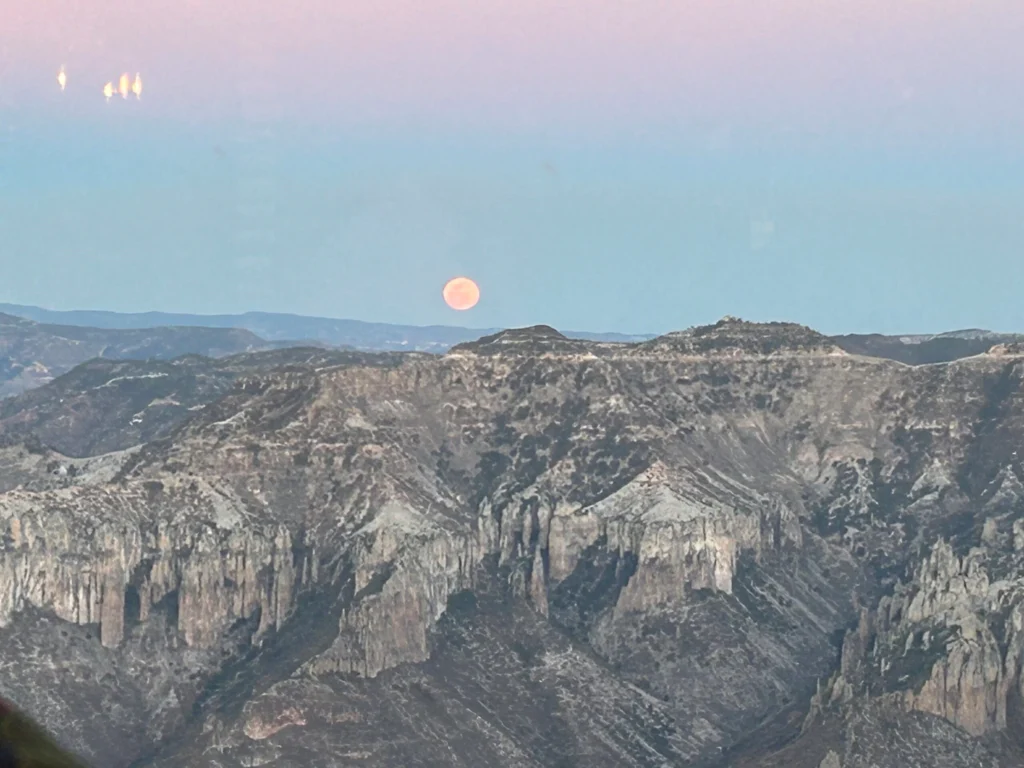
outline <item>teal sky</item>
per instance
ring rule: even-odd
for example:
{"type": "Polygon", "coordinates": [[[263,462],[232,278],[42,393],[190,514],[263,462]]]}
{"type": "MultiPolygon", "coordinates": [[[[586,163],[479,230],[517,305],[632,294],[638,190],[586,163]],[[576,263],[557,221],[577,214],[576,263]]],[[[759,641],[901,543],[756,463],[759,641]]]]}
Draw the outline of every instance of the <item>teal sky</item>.
{"type": "Polygon", "coordinates": [[[474,5],[447,0],[433,10],[396,0],[390,14],[362,15],[352,5],[302,0],[284,16],[232,21],[231,4],[153,3],[152,18],[122,0],[97,3],[88,19],[57,20],[50,0],[39,0],[0,36],[0,300],[51,307],[202,312],[281,311],[402,323],[488,326],[545,323],[576,330],[658,332],[715,320],[724,314],[799,321],[829,332],[921,332],[966,327],[1024,330],[1019,294],[1024,276],[1024,63],[1016,45],[1024,36],[1024,4],[884,3],[866,0],[859,15],[837,0],[780,0],[773,15],[744,2],[677,4],[592,0],[615,19],[570,4],[553,16],[539,3],[474,5]],[[483,299],[471,312],[454,313],[440,302],[441,285],[459,273],[478,280],[483,299]],[[100,88],[123,70],[144,73],[144,98],[104,102],[100,88]],[[61,64],[70,74],[65,93],[54,82],[61,64]]]}

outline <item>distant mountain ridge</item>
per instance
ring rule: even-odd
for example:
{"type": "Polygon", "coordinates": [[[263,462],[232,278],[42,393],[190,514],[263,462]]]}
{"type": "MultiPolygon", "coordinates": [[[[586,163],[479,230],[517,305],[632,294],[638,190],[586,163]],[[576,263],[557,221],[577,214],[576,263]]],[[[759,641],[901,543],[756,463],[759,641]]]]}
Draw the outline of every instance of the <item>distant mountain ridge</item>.
{"type": "MultiPolygon", "coordinates": [[[[189,326],[169,326],[129,329],[96,328],[71,324],[51,324],[0,312],[0,397],[15,394],[39,386],[93,358],[102,358],[123,360],[172,359],[189,353],[214,358],[243,353],[297,346],[297,341],[268,341],[244,329],[189,326]]],[[[322,346],[315,341],[304,346],[322,346]]]]}
{"type": "MultiPolygon", "coordinates": [[[[349,347],[364,351],[418,351],[442,353],[455,346],[500,333],[503,328],[474,328],[441,325],[417,326],[267,312],[207,315],[159,312],[125,313],[102,310],[54,310],[28,305],[0,303],[0,312],[44,323],[127,330],[170,326],[244,329],[270,342],[303,340],[331,346],[349,347]]],[[[983,353],[996,344],[1024,341],[1024,334],[995,332],[983,329],[971,328],[931,334],[846,334],[829,336],[830,341],[850,353],[888,358],[914,365],[949,361],[983,353]]],[[[559,330],[568,339],[627,343],[648,341],[657,337],[655,333],[637,334],[559,330]]]]}
{"type": "Polygon", "coordinates": [[[832,341],[847,352],[896,360],[908,364],[917,365],[947,362],[984,353],[997,344],[1010,344],[1024,341],[1024,333],[1001,333],[978,329],[966,329],[930,335],[908,335],[890,336],[879,334],[851,334],[832,337],[832,341]]]}
{"type": "MultiPolygon", "coordinates": [[[[188,353],[211,357],[296,346],[344,348],[364,352],[423,352],[441,354],[465,345],[520,344],[573,348],[581,342],[675,344],[698,349],[710,342],[701,336],[727,320],[732,328],[748,325],[728,317],[719,323],[664,335],[548,330],[558,338],[530,339],[506,336],[510,329],[448,326],[416,326],[265,312],[211,315],[157,312],[127,313],[99,310],[52,310],[34,306],[0,303],[0,397],[35,387],[93,357],[120,359],[168,359],[188,353]],[[44,344],[39,333],[49,334],[44,344]]],[[[815,340],[804,339],[807,343],[833,345],[848,353],[890,359],[910,365],[942,363],[982,354],[996,345],[1024,343],[1024,334],[995,332],[973,328],[933,334],[851,334],[828,336],[814,333],[815,340]]]]}
{"type": "MultiPolygon", "coordinates": [[[[366,351],[414,351],[443,352],[455,345],[500,332],[502,328],[484,328],[480,329],[441,325],[419,326],[367,322],[358,320],[304,316],[284,313],[258,312],[210,315],[159,312],[125,313],[100,310],[53,310],[32,306],[0,303],[0,311],[43,323],[55,323],[113,329],[139,329],[163,326],[199,326],[211,328],[238,328],[247,330],[268,341],[312,340],[332,346],[347,346],[366,351]]],[[[655,334],[596,333],[579,331],[562,331],[568,337],[593,341],[632,342],[653,338],[655,334]]]]}

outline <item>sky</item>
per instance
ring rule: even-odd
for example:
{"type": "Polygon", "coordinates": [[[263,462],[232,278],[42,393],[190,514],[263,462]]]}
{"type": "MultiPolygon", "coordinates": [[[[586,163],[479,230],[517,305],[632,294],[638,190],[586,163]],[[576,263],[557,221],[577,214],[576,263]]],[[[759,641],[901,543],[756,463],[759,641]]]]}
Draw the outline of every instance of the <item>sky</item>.
{"type": "Polygon", "coordinates": [[[495,327],[546,323],[562,329],[657,333],[714,321],[723,315],[802,322],[825,332],[929,332],[971,327],[1024,331],[1024,53],[1024,4],[1017,0],[620,0],[111,0],[0,0],[0,301],[66,309],[222,313],[262,310],[400,323],[495,327]],[[480,284],[481,302],[468,312],[454,312],[440,298],[444,282],[460,274],[480,284]],[[143,96],[105,100],[101,88],[124,72],[143,76],[143,96]],[[62,65],[69,79],[63,92],[55,79],[62,65]]]}

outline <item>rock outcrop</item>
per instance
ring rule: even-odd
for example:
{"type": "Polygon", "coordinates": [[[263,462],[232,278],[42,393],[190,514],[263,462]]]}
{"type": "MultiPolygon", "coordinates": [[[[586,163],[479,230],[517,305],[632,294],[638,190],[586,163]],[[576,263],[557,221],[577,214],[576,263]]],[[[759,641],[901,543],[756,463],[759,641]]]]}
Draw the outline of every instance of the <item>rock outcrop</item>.
{"type": "Polygon", "coordinates": [[[940,716],[975,737],[1001,733],[1020,724],[1020,703],[1024,698],[1024,572],[1022,551],[1013,545],[1002,551],[977,547],[961,558],[946,541],[940,541],[919,565],[909,583],[898,587],[892,596],[883,597],[874,612],[863,608],[858,628],[846,635],[839,674],[816,700],[816,709],[856,700],[860,693],[896,699],[907,709],[940,716]]]}

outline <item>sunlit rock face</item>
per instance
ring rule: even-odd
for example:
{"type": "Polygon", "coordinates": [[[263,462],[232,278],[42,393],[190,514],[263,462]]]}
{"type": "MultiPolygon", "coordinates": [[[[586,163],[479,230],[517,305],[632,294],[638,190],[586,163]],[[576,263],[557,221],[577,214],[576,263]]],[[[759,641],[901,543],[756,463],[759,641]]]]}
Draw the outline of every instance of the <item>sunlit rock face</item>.
{"type": "Polygon", "coordinates": [[[1021,690],[1020,561],[1023,537],[1021,355],[1012,347],[943,365],[917,367],[849,354],[809,328],[727,320],[633,345],[573,341],[546,326],[507,332],[453,348],[448,354],[299,362],[251,370],[153,440],[69,482],[30,483],[37,464],[8,462],[21,487],[0,496],[6,543],[0,558],[0,620],[9,658],[26,660],[10,685],[30,706],[55,713],[55,728],[84,754],[120,765],[191,765],[213,753],[219,765],[369,765],[659,766],[769,759],[805,722],[808,767],[860,765],[841,735],[877,722],[878,705],[942,731],[953,766],[972,737],[1010,734],[1021,690]],[[71,704],[86,701],[108,714],[103,739],[71,704]],[[28,654],[28,643],[48,632],[45,649],[28,654]],[[138,675],[142,658],[161,671],[138,675]]]}

